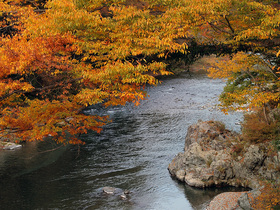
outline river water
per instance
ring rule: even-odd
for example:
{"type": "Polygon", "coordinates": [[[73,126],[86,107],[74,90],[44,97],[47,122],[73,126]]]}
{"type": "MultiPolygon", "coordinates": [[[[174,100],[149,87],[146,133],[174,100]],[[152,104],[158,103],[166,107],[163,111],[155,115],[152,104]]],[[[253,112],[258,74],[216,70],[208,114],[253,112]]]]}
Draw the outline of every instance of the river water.
{"type": "Polygon", "coordinates": [[[25,144],[22,149],[14,151],[0,151],[0,209],[6,210],[21,209],[132,209],[178,210],[183,209],[203,209],[212,197],[225,189],[197,189],[190,187],[171,178],[167,169],[168,165],[176,154],[183,151],[185,138],[188,126],[200,120],[218,120],[224,122],[228,129],[239,131],[240,127],[236,125],[242,118],[242,113],[234,113],[226,116],[216,108],[217,99],[225,84],[223,81],[210,79],[204,74],[183,74],[162,79],[162,83],[155,87],[148,87],[147,90],[150,97],[137,107],[130,104],[124,107],[119,107],[104,109],[99,107],[86,110],[90,114],[98,113],[110,115],[112,122],[104,127],[104,131],[100,135],[90,132],[82,137],[86,144],[79,149],[74,146],[62,147],[50,152],[45,151],[58,147],[50,142],[25,144]],[[101,192],[103,186],[109,186],[131,190],[130,199],[122,200],[119,196],[105,195],[101,192]]]}

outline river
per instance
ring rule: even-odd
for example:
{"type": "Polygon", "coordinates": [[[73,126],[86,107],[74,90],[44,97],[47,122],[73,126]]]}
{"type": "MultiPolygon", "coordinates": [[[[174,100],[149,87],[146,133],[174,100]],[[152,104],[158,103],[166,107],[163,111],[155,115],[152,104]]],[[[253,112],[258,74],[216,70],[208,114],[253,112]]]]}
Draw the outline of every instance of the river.
{"type": "Polygon", "coordinates": [[[149,98],[136,107],[130,104],[124,107],[118,107],[105,109],[101,108],[94,108],[86,110],[88,114],[100,113],[109,115],[113,122],[105,126],[101,134],[90,132],[81,138],[87,143],[79,148],[75,146],[62,147],[50,152],[43,152],[55,148],[54,144],[48,142],[44,143],[32,143],[23,145],[22,149],[14,151],[0,151],[0,210],[32,209],[142,209],[168,210],[193,209],[203,209],[212,197],[225,189],[197,189],[190,187],[171,178],[167,169],[168,165],[176,154],[183,151],[185,138],[188,126],[200,120],[218,120],[224,122],[228,129],[239,131],[240,127],[236,125],[242,118],[242,113],[233,113],[229,115],[225,115],[214,107],[218,102],[218,96],[222,91],[225,84],[222,80],[213,80],[202,74],[191,74],[183,73],[177,76],[171,76],[161,79],[162,83],[156,86],[147,88],[149,98]],[[132,191],[128,200],[122,200],[118,196],[104,195],[101,189],[105,186],[111,186],[132,191]]]}

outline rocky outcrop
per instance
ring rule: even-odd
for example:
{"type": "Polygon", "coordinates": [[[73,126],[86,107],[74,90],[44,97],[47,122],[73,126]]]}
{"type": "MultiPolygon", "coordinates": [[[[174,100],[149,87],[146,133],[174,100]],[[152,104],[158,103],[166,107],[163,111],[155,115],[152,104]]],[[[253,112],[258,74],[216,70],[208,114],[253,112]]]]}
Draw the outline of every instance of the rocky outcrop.
{"type": "Polygon", "coordinates": [[[196,124],[189,126],[186,138],[184,152],[177,155],[168,166],[168,169],[171,175],[191,186],[203,188],[205,187],[218,186],[238,186],[249,187],[253,189],[260,187],[258,180],[262,179],[271,180],[276,182],[280,182],[280,152],[271,154],[267,149],[268,145],[263,144],[255,145],[249,145],[240,153],[238,153],[238,144],[240,148],[239,136],[237,133],[231,132],[225,129],[224,125],[219,122],[212,121],[204,122],[201,121],[196,124]]]}

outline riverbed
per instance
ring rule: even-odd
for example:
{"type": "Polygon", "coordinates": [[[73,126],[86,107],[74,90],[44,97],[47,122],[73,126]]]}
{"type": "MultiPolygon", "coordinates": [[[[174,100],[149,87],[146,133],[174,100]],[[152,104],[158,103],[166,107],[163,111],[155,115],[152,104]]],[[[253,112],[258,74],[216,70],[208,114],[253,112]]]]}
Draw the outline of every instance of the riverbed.
{"type": "Polygon", "coordinates": [[[136,107],[130,104],[124,107],[117,107],[105,109],[101,107],[93,107],[87,110],[86,114],[94,114],[109,115],[112,122],[104,127],[103,131],[99,134],[91,132],[81,138],[87,143],[82,147],[72,146],[63,147],[56,149],[57,145],[48,142],[24,144],[22,149],[14,151],[0,151],[0,209],[101,209],[153,209],[157,210],[172,209],[204,209],[210,199],[220,192],[234,189],[196,189],[172,179],[168,173],[167,166],[176,154],[183,151],[185,138],[188,126],[200,120],[218,120],[224,122],[228,129],[240,131],[239,123],[242,119],[242,113],[232,113],[226,116],[217,108],[218,100],[218,95],[222,92],[225,82],[221,80],[215,80],[208,78],[205,74],[195,73],[181,73],[180,75],[161,78],[161,83],[154,87],[146,87],[149,97],[136,107]],[[106,195],[102,193],[102,187],[111,186],[132,191],[128,199],[123,200],[118,196],[106,195]]]}

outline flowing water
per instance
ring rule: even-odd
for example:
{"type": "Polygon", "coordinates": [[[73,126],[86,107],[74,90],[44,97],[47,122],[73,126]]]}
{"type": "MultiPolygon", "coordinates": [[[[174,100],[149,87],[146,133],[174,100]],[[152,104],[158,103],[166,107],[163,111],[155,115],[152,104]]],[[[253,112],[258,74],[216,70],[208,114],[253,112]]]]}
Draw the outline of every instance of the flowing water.
{"type": "Polygon", "coordinates": [[[150,209],[160,210],[169,209],[175,210],[185,209],[203,209],[210,199],[223,190],[219,189],[197,189],[190,187],[171,178],[167,169],[168,165],[176,154],[183,151],[185,138],[188,126],[200,120],[218,120],[224,122],[227,128],[239,131],[240,127],[235,124],[241,120],[243,114],[237,113],[225,115],[214,107],[218,103],[217,99],[223,88],[224,82],[220,80],[213,80],[202,74],[191,75],[184,73],[180,75],[162,79],[162,83],[155,87],[148,87],[147,92],[151,96],[137,107],[130,105],[105,109],[98,107],[86,110],[88,114],[109,114],[113,122],[104,127],[104,131],[100,134],[90,132],[82,137],[87,144],[79,148],[72,146],[62,147],[52,151],[56,146],[49,142],[25,144],[22,149],[14,151],[0,151],[0,209],[6,210],[19,209],[150,209]],[[106,195],[102,193],[103,186],[110,186],[130,190],[129,199],[123,200],[117,195],[106,195]]]}

